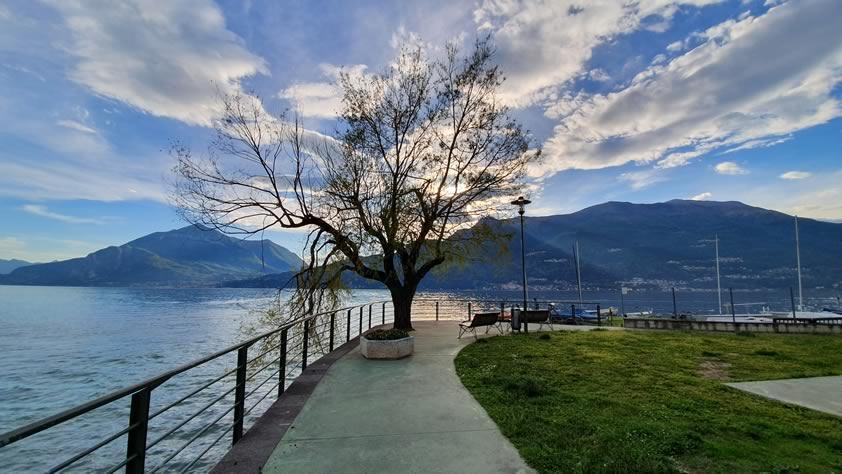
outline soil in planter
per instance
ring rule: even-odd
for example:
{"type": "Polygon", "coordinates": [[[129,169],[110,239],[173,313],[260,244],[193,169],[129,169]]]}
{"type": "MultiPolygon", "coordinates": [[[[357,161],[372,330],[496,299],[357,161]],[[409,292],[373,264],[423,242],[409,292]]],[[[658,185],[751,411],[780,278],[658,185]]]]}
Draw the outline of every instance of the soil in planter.
{"type": "Polygon", "coordinates": [[[369,340],[394,340],[401,339],[409,337],[409,333],[405,330],[401,329],[376,329],[365,334],[364,337],[369,340]]]}

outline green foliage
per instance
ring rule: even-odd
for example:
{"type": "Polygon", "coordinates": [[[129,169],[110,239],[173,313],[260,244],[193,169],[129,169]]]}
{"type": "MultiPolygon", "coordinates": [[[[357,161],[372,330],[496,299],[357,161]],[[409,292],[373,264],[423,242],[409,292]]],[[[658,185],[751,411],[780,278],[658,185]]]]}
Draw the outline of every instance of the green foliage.
{"type": "Polygon", "coordinates": [[[402,339],[406,338],[410,336],[408,331],[401,329],[396,329],[376,329],[368,332],[363,336],[369,340],[393,340],[402,339]]]}
{"type": "Polygon", "coordinates": [[[842,353],[838,336],[760,334],[749,338],[728,334],[623,331],[553,333],[549,341],[538,335],[490,338],[484,345],[472,344],[461,351],[456,360],[457,374],[531,466],[542,472],[838,472],[842,469],[842,420],[822,413],[761,398],[725,386],[709,369],[715,368],[733,381],[758,380],[842,374],[842,353]]]}

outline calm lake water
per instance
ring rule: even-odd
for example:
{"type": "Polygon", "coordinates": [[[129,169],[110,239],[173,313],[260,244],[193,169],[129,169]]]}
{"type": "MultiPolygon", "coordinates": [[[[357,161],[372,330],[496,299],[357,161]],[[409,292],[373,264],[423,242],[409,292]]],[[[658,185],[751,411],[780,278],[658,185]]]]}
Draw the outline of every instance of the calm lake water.
{"type": "MultiPolygon", "coordinates": [[[[267,289],[169,289],[30,287],[0,286],[0,432],[10,430],[176,367],[244,339],[241,326],[255,323],[259,310],[272,304],[278,292],[267,289]]],[[[128,398],[0,450],[0,472],[40,472],[125,427],[128,418],[128,398]]],[[[153,411],[235,366],[233,356],[175,378],[153,393],[153,411]]],[[[207,391],[160,417],[150,429],[150,442],[217,397],[219,392],[207,391]]],[[[222,411],[214,406],[159,446],[149,459],[164,459],[222,411]]],[[[671,293],[656,291],[629,294],[625,299],[626,312],[645,310],[672,312],[671,293]]],[[[120,461],[125,453],[124,437],[75,465],[77,471],[101,470],[120,461]]],[[[714,292],[682,292],[678,298],[679,311],[710,312],[717,305],[714,292]]],[[[477,297],[519,302],[521,292],[421,293],[419,297],[453,301],[477,297]]],[[[738,293],[738,302],[764,301],[786,311],[789,303],[788,291],[738,293]]],[[[350,305],[388,299],[387,291],[357,289],[346,304],[350,305]]],[[[586,292],[585,300],[602,302],[603,308],[620,305],[617,291],[586,292]]],[[[226,438],[194,469],[207,471],[228,448],[226,438]]],[[[572,300],[578,297],[572,292],[532,292],[529,297],[553,301],[572,300]]],[[[185,459],[192,459],[201,449],[193,447],[185,451],[185,459]]],[[[415,314],[433,317],[433,304],[415,314]]],[[[816,304],[834,303],[836,296],[828,294],[816,304]]],[[[247,425],[264,411],[258,408],[247,420],[247,425]]],[[[231,407],[227,398],[218,404],[223,408],[231,407]]],[[[208,434],[224,432],[211,429],[208,434]]],[[[175,462],[173,468],[185,467],[175,462]]],[[[267,397],[266,405],[275,398],[267,397]]]]}

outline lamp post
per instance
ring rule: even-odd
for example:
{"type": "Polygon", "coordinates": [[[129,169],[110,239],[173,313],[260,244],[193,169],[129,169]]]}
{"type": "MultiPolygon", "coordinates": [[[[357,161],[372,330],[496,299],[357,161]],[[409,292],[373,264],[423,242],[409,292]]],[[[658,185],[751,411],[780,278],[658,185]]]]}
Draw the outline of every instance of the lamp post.
{"type": "MultiPolygon", "coordinates": [[[[518,212],[520,216],[521,238],[522,270],[523,298],[523,308],[521,314],[525,316],[525,312],[527,309],[528,294],[527,296],[527,280],[525,262],[525,249],[524,226],[524,222],[525,206],[531,203],[531,201],[523,198],[521,195],[517,200],[511,202],[512,205],[518,206],[518,212]]],[[[528,323],[525,317],[523,321],[524,327],[524,331],[528,334],[528,323]]]]}

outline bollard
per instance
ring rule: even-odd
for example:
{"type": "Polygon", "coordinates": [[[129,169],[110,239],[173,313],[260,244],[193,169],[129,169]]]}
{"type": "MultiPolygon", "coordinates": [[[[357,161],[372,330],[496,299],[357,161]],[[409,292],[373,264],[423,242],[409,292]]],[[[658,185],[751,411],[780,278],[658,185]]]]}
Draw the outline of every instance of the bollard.
{"type": "Polygon", "coordinates": [[[437,300],[435,303],[435,320],[438,321],[439,319],[439,303],[437,300]]]}
{"type": "Polygon", "coordinates": [[[598,326],[601,326],[601,309],[599,304],[597,304],[596,309],[597,318],[598,326]]]}

